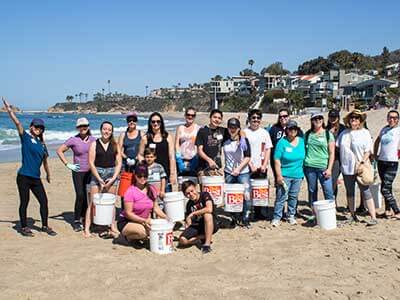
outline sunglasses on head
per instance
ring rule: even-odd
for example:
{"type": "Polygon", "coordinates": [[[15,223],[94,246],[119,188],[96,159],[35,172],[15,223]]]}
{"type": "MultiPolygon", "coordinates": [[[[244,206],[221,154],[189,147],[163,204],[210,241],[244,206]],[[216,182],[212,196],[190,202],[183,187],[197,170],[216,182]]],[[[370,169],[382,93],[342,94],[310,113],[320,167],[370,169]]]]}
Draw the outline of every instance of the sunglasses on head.
{"type": "Polygon", "coordinates": [[[151,123],[154,124],[161,124],[161,120],[151,120],[151,123]]]}
{"type": "Polygon", "coordinates": [[[360,120],[361,118],[361,117],[357,115],[354,115],[350,116],[350,119],[355,119],[360,120]]]}
{"type": "Polygon", "coordinates": [[[280,115],[279,117],[280,119],[284,118],[288,118],[290,116],[288,115],[280,115]]]}
{"type": "Polygon", "coordinates": [[[187,118],[188,117],[192,117],[192,118],[196,117],[196,114],[192,114],[186,113],[187,118]]]}

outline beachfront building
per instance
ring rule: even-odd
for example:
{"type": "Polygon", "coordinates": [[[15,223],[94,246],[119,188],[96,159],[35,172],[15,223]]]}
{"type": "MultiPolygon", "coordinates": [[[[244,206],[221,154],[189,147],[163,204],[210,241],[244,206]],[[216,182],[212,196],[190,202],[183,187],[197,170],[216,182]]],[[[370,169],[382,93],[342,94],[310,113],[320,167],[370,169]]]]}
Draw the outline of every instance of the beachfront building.
{"type": "Polygon", "coordinates": [[[400,71],[400,63],[394,63],[396,64],[392,64],[385,67],[385,73],[387,77],[398,75],[400,71]]]}
{"type": "Polygon", "coordinates": [[[250,94],[252,90],[257,88],[258,84],[257,78],[253,76],[236,76],[232,77],[225,78],[212,79],[210,82],[210,93],[216,94],[217,98],[220,98],[224,96],[236,94],[250,94]]]}
{"type": "Polygon", "coordinates": [[[350,84],[343,87],[344,91],[343,92],[345,96],[350,96],[355,99],[364,101],[367,103],[369,103],[374,99],[378,92],[382,92],[385,88],[398,87],[398,82],[390,80],[384,79],[373,79],[354,84],[350,84]]]}

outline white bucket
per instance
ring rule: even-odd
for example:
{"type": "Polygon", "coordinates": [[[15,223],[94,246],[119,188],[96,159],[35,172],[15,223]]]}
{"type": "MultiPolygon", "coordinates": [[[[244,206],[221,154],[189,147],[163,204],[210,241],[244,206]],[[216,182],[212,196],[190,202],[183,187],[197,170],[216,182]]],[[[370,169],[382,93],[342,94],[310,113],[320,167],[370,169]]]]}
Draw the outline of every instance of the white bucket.
{"type": "Polygon", "coordinates": [[[182,192],[170,192],[165,194],[164,201],[165,210],[166,214],[171,221],[174,222],[181,221],[185,219],[185,198],[182,192]]]}
{"type": "Polygon", "coordinates": [[[154,219],[151,221],[150,240],[150,251],[154,253],[161,254],[168,254],[173,252],[173,228],[174,224],[164,219],[154,219]]]}
{"type": "Polygon", "coordinates": [[[328,230],[334,229],[337,227],[336,218],[336,208],[335,201],[333,200],[323,200],[321,201],[317,201],[313,203],[313,207],[315,211],[316,214],[317,222],[321,229],[328,230]]]}
{"type": "Polygon", "coordinates": [[[220,206],[224,205],[223,200],[224,180],[224,176],[202,176],[201,179],[202,187],[202,191],[210,193],[215,205],[220,206]]]}
{"type": "Polygon", "coordinates": [[[97,193],[93,195],[94,213],[93,211],[94,218],[93,220],[94,224],[101,225],[108,225],[112,224],[113,220],[114,210],[114,205],[116,200],[116,196],[115,194],[107,193],[97,193]]]}
{"type": "Polygon", "coordinates": [[[264,207],[268,206],[269,200],[269,183],[268,179],[252,179],[251,182],[251,193],[252,205],[255,206],[259,206],[264,207]]]}
{"type": "Polygon", "coordinates": [[[224,207],[224,211],[229,212],[242,212],[243,210],[244,194],[245,188],[244,184],[225,184],[224,189],[224,201],[225,205],[224,207]]]}
{"type": "Polygon", "coordinates": [[[371,193],[374,201],[375,207],[377,209],[383,208],[382,207],[383,202],[382,199],[382,195],[380,189],[381,186],[380,183],[376,183],[369,186],[370,190],[371,193]]]}

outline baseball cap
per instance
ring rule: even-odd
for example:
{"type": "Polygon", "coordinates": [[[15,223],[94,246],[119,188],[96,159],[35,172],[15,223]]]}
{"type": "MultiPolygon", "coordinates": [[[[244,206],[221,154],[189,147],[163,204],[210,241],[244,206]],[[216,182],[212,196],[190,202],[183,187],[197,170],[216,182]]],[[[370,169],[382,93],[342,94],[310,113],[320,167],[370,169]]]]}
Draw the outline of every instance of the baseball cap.
{"type": "Polygon", "coordinates": [[[333,109],[329,111],[328,116],[329,117],[340,118],[340,112],[337,110],[333,109]]]}
{"type": "Polygon", "coordinates": [[[323,113],[321,112],[315,112],[314,114],[313,112],[310,119],[313,119],[317,117],[324,117],[323,113]]]}
{"type": "Polygon", "coordinates": [[[135,112],[130,112],[126,115],[126,119],[127,121],[132,120],[135,122],[137,122],[138,118],[137,117],[137,113],[135,112]]]}
{"type": "Polygon", "coordinates": [[[236,118],[230,118],[227,123],[228,128],[231,127],[241,128],[240,127],[240,121],[236,118]]]}
{"type": "Polygon", "coordinates": [[[30,126],[41,127],[43,128],[43,132],[45,128],[45,124],[43,120],[44,119],[37,118],[35,118],[31,121],[30,126]]]}
{"type": "Polygon", "coordinates": [[[293,120],[289,120],[286,126],[287,129],[296,128],[298,129],[299,128],[297,122],[293,120]]]}
{"type": "Polygon", "coordinates": [[[89,126],[89,121],[84,117],[82,118],[77,119],[76,123],[76,127],[85,126],[89,126]]]}

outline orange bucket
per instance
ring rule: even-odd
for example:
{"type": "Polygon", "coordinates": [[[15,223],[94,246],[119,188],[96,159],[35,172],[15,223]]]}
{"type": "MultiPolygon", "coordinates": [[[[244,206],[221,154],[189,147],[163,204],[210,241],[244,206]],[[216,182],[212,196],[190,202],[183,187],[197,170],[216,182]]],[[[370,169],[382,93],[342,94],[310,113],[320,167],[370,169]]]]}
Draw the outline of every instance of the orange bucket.
{"type": "Polygon", "coordinates": [[[118,191],[118,195],[121,197],[123,197],[128,187],[132,185],[132,181],[133,173],[127,172],[122,172],[120,176],[120,181],[118,191]]]}

